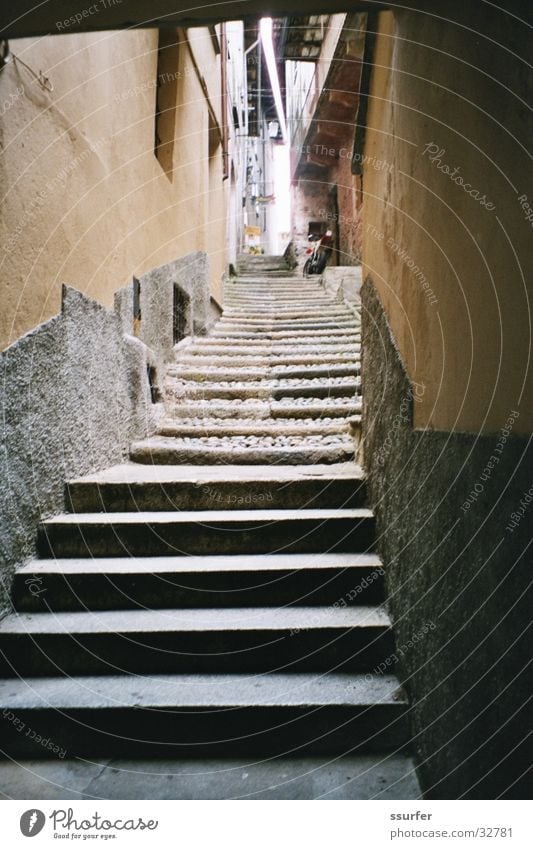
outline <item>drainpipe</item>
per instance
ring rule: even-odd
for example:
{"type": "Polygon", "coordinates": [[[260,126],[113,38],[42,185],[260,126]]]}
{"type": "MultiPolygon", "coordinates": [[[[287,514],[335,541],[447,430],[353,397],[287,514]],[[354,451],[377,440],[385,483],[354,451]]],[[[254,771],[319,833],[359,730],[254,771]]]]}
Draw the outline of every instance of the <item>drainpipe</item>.
{"type": "Polygon", "coordinates": [[[368,13],[367,18],[363,62],[359,90],[359,100],[356,118],[353,148],[351,163],[351,173],[359,176],[363,174],[363,162],[368,106],[369,101],[374,49],[375,45],[378,21],[377,13],[368,13]]]}
{"type": "Polygon", "coordinates": [[[248,118],[248,90],[247,67],[247,54],[256,47],[259,43],[260,39],[258,38],[252,45],[244,51],[244,86],[245,122],[245,135],[247,138],[248,134],[249,125],[248,118]]]}
{"type": "Polygon", "coordinates": [[[224,21],[220,26],[221,54],[221,121],[223,176],[223,181],[229,177],[229,161],[228,138],[227,91],[227,63],[228,55],[227,46],[226,25],[224,21]]]}

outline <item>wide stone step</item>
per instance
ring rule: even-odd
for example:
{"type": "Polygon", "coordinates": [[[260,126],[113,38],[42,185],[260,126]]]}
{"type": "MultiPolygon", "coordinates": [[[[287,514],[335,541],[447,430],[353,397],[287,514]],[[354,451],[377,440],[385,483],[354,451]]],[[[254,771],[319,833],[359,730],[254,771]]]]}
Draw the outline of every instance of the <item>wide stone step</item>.
{"type": "Polygon", "coordinates": [[[263,328],[277,330],[292,329],[296,330],[335,327],[339,326],[360,328],[360,320],[354,315],[340,315],[328,316],[320,315],[295,318],[286,318],[280,314],[269,319],[259,316],[253,317],[231,316],[221,317],[215,326],[219,328],[234,326],[254,330],[263,328]]]}
{"type": "Polygon", "coordinates": [[[260,284],[255,284],[249,279],[226,287],[224,293],[225,300],[233,297],[247,299],[263,298],[272,300],[277,298],[281,299],[290,298],[298,299],[302,302],[309,298],[321,298],[342,303],[335,294],[328,292],[321,286],[311,285],[292,279],[289,284],[285,278],[279,281],[266,280],[260,284]]]}
{"type": "Polygon", "coordinates": [[[310,286],[323,289],[321,282],[318,278],[311,279],[300,274],[293,273],[290,284],[286,284],[287,279],[285,274],[281,275],[278,281],[271,275],[263,275],[260,268],[251,274],[244,274],[226,280],[225,287],[229,289],[235,286],[248,285],[257,288],[264,288],[268,290],[285,284],[290,286],[295,285],[310,286]]]}
{"type": "MultiPolygon", "coordinates": [[[[307,338],[311,340],[309,329],[265,330],[258,330],[257,332],[252,329],[234,330],[217,325],[212,330],[209,338],[216,339],[220,337],[237,338],[255,337],[259,339],[262,337],[267,338],[289,340],[292,342],[299,343],[300,339],[307,338]]],[[[328,327],[320,330],[313,330],[313,338],[318,339],[316,338],[329,337],[334,333],[337,338],[341,336],[344,340],[351,339],[354,341],[360,341],[360,331],[356,328],[349,327],[331,328],[328,327]]]]}
{"type": "MultiPolygon", "coordinates": [[[[259,368],[268,367],[272,369],[283,366],[293,368],[300,366],[309,366],[322,369],[327,369],[331,366],[350,365],[354,364],[359,370],[360,364],[360,356],[359,352],[351,353],[330,353],[326,356],[318,354],[296,354],[288,356],[250,355],[226,352],[211,355],[195,349],[190,353],[181,355],[175,359],[179,364],[188,368],[193,367],[200,369],[215,366],[219,368],[228,367],[232,369],[243,368],[259,368]]],[[[173,370],[174,366],[170,365],[169,371],[173,370]]]]}
{"type": "Polygon", "coordinates": [[[261,419],[257,421],[253,420],[236,419],[230,420],[225,419],[176,421],[171,419],[165,420],[158,426],[157,435],[174,438],[193,437],[209,438],[218,436],[297,437],[338,435],[347,434],[352,423],[356,423],[355,417],[351,419],[339,417],[335,419],[315,421],[311,419],[292,420],[288,421],[276,419],[268,420],[261,419]]]}
{"type": "Polygon", "coordinates": [[[249,345],[255,343],[259,345],[266,345],[270,340],[277,344],[291,347],[322,344],[329,342],[337,345],[342,342],[350,346],[361,342],[359,331],[345,330],[340,328],[334,330],[314,331],[312,336],[308,331],[284,331],[260,332],[256,334],[246,331],[219,331],[213,330],[212,335],[203,339],[203,344],[215,344],[220,341],[229,344],[238,344],[249,345]]]}
{"type": "Polygon", "coordinates": [[[92,512],[178,510],[222,510],[275,508],[280,509],[363,507],[366,503],[365,479],[361,467],[351,463],[313,467],[293,465],[289,466],[228,466],[221,472],[220,466],[146,466],[132,463],[118,465],[67,483],[66,502],[72,512],[92,512]]]}
{"type": "Polygon", "coordinates": [[[210,344],[205,345],[200,341],[192,343],[182,354],[176,353],[176,362],[191,362],[190,358],[203,357],[216,357],[217,362],[223,358],[231,358],[235,364],[243,358],[259,358],[265,360],[266,364],[273,365],[277,364],[320,363],[342,359],[351,361],[360,359],[360,343],[340,343],[336,342],[319,343],[314,346],[306,345],[288,346],[268,343],[260,344],[253,342],[249,345],[228,343],[210,344]]]}
{"type": "Polygon", "coordinates": [[[35,560],[15,572],[12,594],[15,609],[23,612],[91,610],[152,609],[174,607],[197,608],[304,605],[367,605],[382,602],[384,569],[376,554],[340,554],[251,555],[125,558],[35,560]]]}
{"type": "Polygon", "coordinates": [[[148,511],[135,512],[61,514],[40,524],[38,538],[39,555],[46,558],[59,557],[154,556],[200,554],[313,553],[325,551],[364,552],[373,549],[375,529],[373,513],[365,508],[337,509],[264,510],[148,511]]]}
{"type": "Polygon", "coordinates": [[[236,382],[241,381],[281,380],[288,379],[310,379],[349,376],[354,376],[360,373],[360,363],[353,360],[348,363],[323,363],[304,366],[290,365],[282,367],[268,366],[258,367],[240,365],[233,367],[221,364],[215,367],[203,365],[199,368],[193,368],[180,359],[177,365],[172,365],[167,369],[166,376],[189,381],[232,381],[236,382]]]}
{"type": "Polygon", "coordinates": [[[281,310],[276,314],[265,311],[261,314],[260,312],[254,313],[248,310],[236,311],[229,311],[225,313],[224,320],[249,326],[255,326],[259,324],[274,324],[281,321],[292,326],[298,323],[315,323],[319,321],[337,322],[342,321],[350,321],[360,324],[358,317],[348,314],[326,313],[324,307],[311,314],[304,314],[294,315],[292,310],[285,315],[281,310]]]}
{"type": "MultiPolygon", "coordinates": [[[[307,673],[266,675],[151,675],[130,677],[125,675],[90,676],[81,678],[35,678],[0,682],[0,699],[5,708],[0,730],[0,748],[10,758],[81,758],[119,756],[130,758],[162,757],[255,756],[333,754],[401,749],[409,742],[407,701],[394,675],[385,676],[332,673],[317,676],[307,673]],[[31,734],[19,732],[19,728],[31,729],[31,734]]],[[[375,792],[383,792],[383,768],[375,792]]],[[[189,773],[196,761],[190,761],[189,773]]]]}
{"type": "Polygon", "coordinates": [[[273,340],[257,338],[241,339],[237,338],[205,337],[193,341],[186,349],[188,353],[192,350],[208,351],[213,348],[219,351],[233,352],[238,356],[244,351],[267,353],[287,356],[293,353],[316,353],[320,351],[326,353],[339,351],[348,352],[360,350],[360,338],[356,335],[337,334],[332,336],[319,338],[311,337],[300,337],[294,340],[290,338],[279,340],[273,340]]]}
{"type": "Polygon", "coordinates": [[[361,381],[359,377],[338,377],[310,379],[302,379],[230,381],[211,382],[207,381],[183,380],[169,376],[165,383],[165,394],[170,399],[238,399],[279,400],[283,398],[331,398],[355,395],[360,391],[361,381]]]}
{"type": "Polygon", "coordinates": [[[0,673],[3,677],[63,675],[126,674],[148,674],[186,672],[202,673],[335,671],[370,672],[389,659],[394,647],[389,618],[382,608],[370,605],[341,608],[325,607],[182,608],[142,610],[36,613],[12,613],[0,621],[0,673]]]}
{"type": "Polygon", "coordinates": [[[268,308],[274,310],[278,307],[290,309],[313,308],[320,306],[325,307],[338,307],[340,302],[334,298],[321,294],[307,294],[303,295],[293,294],[288,294],[277,296],[263,295],[259,294],[255,295],[247,295],[234,293],[226,296],[224,306],[233,306],[255,308],[268,308]]]}
{"type": "Polygon", "coordinates": [[[288,331],[296,333],[306,330],[307,334],[312,331],[333,333],[339,330],[346,332],[352,331],[359,332],[360,327],[353,319],[327,320],[318,319],[309,321],[284,321],[280,319],[273,322],[244,322],[234,319],[229,320],[220,320],[214,330],[234,333],[267,334],[288,331]]]}
{"type": "Polygon", "coordinates": [[[249,305],[240,307],[226,307],[224,310],[224,317],[236,318],[248,320],[277,320],[280,316],[284,319],[312,319],[318,317],[326,317],[330,318],[341,317],[343,318],[352,316],[355,314],[347,308],[340,306],[335,307],[327,306],[317,306],[313,307],[303,306],[299,308],[278,306],[274,309],[266,306],[262,307],[257,306],[253,308],[249,305]]]}
{"type": "Polygon", "coordinates": [[[268,419],[342,417],[351,417],[361,415],[362,411],[361,399],[350,396],[317,399],[312,397],[289,398],[278,401],[259,401],[255,399],[209,400],[189,400],[173,407],[169,405],[166,416],[179,420],[183,418],[192,418],[208,420],[222,418],[268,419]]]}
{"type": "Polygon", "coordinates": [[[354,443],[348,435],[339,434],[321,439],[289,436],[278,437],[252,436],[190,437],[176,438],[157,436],[131,444],[130,458],[133,462],[143,464],[215,464],[219,465],[240,464],[322,464],[347,462],[354,459],[354,443]]]}

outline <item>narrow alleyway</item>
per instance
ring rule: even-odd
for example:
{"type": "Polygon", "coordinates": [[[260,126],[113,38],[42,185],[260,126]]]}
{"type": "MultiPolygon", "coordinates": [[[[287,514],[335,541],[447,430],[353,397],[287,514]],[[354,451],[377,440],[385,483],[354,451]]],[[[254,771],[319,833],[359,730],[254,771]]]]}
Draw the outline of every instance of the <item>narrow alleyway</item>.
{"type": "MultiPolygon", "coordinates": [[[[77,758],[106,759],[102,777],[77,791],[127,798],[139,763],[157,774],[161,767],[138,759],[195,757],[194,761],[167,762],[173,783],[151,792],[176,798],[218,798],[268,793],[269,798],[416,798],[419,790],[408,753],[407,702],[392,671],[393,637],[383,602],[383,568],[374,548],[374,517],[367,504],[364,477],[354,458],[361,402],[359,314],[355,308],[326,294],[319,281],[290,276],[258,259],[259,273],[243,275],[227,283],[226,309],[208,337],[188,339],[178,345],[165,381],[165,416],[156,435],[132,446],[132,462],[68,483],[71,512],[43,522],[40,529],[40,559],[18,570],[13,587],[16,612],[0,623],[3,680],[0,684],[1,703],[40,735],[65,752],[65,765],[77,758]],[[28,579],[42,581],[47,592],[33,593],[28,579]],[[249,778],[235,784],[235,770],[249,778]],[[119,770],[128,758],[126,778],[119,770]]],[[[42,756],[40,745],[4,722],[2,747],[16,758],[42,756]]],[[[55,762],[49,767],[57,780],[63,767],[55,762]]],[[[38,764],[36,772],[46,777],[46,765],[38,764]]]]}

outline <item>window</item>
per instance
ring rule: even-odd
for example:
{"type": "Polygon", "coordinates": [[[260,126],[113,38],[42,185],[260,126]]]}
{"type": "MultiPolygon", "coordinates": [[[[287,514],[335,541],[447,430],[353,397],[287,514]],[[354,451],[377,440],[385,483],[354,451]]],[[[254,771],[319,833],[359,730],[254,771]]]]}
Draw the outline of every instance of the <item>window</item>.
{"type": "Polygon", "coordinates": [[[157,58],[156,99],[154,153],[171,182],[173,178],[176,114],[178,95],[178,82],[180,74],[179,63],[179,44],[177,31],[173,29],[160,29],[157,58]]]}

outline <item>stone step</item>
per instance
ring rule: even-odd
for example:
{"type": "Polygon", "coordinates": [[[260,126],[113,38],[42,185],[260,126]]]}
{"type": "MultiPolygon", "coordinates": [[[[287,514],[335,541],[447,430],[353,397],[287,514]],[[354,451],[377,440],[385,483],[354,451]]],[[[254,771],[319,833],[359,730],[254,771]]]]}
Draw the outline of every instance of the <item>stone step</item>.
{"type": "Polygon", "coordinates": [[[223,315],[227,317],[249,319],[276,319],[281,316],[285,319],[314,318],[318,316],[331,317],[347,317],[355,315],[352,311],[345,307],[341,306],[302,306],[298,308],[290,306],[286,307],[279,306],[275,307],[244,305],[240,307],[225,307],[223,315]]]}
{"type": "MultiPolygon", "coordinates": [[[[279,281],[271,275],[264,275],[259,268],[250,274],[243,274],[226,280],[226,288],[246,284],[257,287],[263,287],[267,289],[284,284],[287,278],[285,274],[280,275],[279,281]]],[[[319,288],[323,288],[321,282],[316,278],[312,279],[301,274],[293,273],[291,279],[291,285],[312,285],[319,288]]]]}
{"type": "Polygon", "coordinates": [[[166,376],[188,381],[210,382],[215,381],[228,381],[232,382],[295,379],[310,379],[349,376],[357,376],[360,371],[360,362],[353,361],[345,363],[324,363],[302,366],[292,364],[284,367],[266,366],[248,366],[240,364],[234,367],[221,364],[217,366],[209,366],[203,365],[199,368],[194,368],[180,358],[177,364],[168,367],[166,376]]]}
{"type": "Polygon", "coordinates": [[[275,298],[277,295],[281,298],[290,296],[304,299],[308,296],[317,297],[323,297],[333,299],[335,296],[316,283],[307,283],[303,280],[297,280],[293,278],[289,283],[285,277],[277,281],[271,279],[260,282],[244,279],[226,286],[224,292],[225,298],[230,296],[275,298]]]}
{"type": "Polygon", "coordinates": [[[303,299],[308,296],[328,298],[332,300],[337,296],[327,291],[320,285],[293,278],[289,283],[285,277],[278,281],[267,279],[260,282],[242,278],[242,280],[225,286],[224,292],[225,298],[230,296],[274,298],[278,296],[281,298],[290,296],[295,297],[299,296],[303,299]]]}
{"type": "Polygon", "coordinates": [[[330,320],[341,319],[359,319],[358,315],[347,308],[338,305],[334,306],[317,305],[310,307],[302,303],[299,307],[289,305],[285,307],[278,305],[276,307],[260,306],[255,307],[251,304],[225,309],[220,320],[231,319],[246,322],[263,322],[269,318],[273,320],[282,319],[286,321],[312,321],[321,318],[330,320]]]}
{"type": "Polygon", "coordinates": [[[321,343],[314,346],[307,345],[290,347],[279,345],[258,344],[254,342],[249,346],[241,344],[211,344],[205,345],[198,341],[191,344],[182,354],[176,353],[176,361],[188,362],[189,358],[204,357],[230,358],[236,363],[242,358],[256,358],[265,359],[267,363],[274,365],[278,363],[294,364],[310,362],[318,363],[329,362],[343,357],[351,361],[360,358],[360,343],[350,344],[321,343]]]}
{"type": "MultiPolygon", "coordinates": [[[[288,366],[294,368],[301,366],[310,366],[318,368],[327,368],[354,364],[359,371],[360,365],[360,353],[330,353],[326,356],[318,354],[305,354],[284,356],[250,355],[228,352],[209,355],[195,349],[188,353],[179,355],[175,360],[184,367],[209,368],[210,366],[236,368],[268,367],[274,371],[277,367],[288,366]]],[[[175,366],[171,365],[169,371],[175,366]]]]}
{"type": "Polygon", "coordinates": [[[179,420],[183,418],[194,418],[208,421],[214,418],[246,418],[266,419],[347,417],[360,416],[362,412],[362,399],[349,396],[329,398],[292,398],[279,401],[259,401],[255,399],[209,400],[189,400],[167,409],[167,417],[179,420]]]}
{"type": "Polygon", "coordinates": [[[282,328],[286,326],[290,328],[307,327],[313,327],[317,324],[332,325],[341,325],[360,326],[360,318],[352,314],[340,314],[326,315],[317,311],[316,315],[286,316],[280,313],[269,318],[264,315],[229,315],[224,314],[217,323],[216,327],[237,324],[245,328],[261,327],[273,325],[282,328]]]}
{"type": "Polygon", "coordinates": [[[162,436],[155,436],[132,444],[129,457],[133,462],[143,464],[196,464],[201,465],[210,464],[225,465],[232,464],[257,465],[270,464],[322,464],[347,462],[353,460],[355,455],[354,443],[349,436],[337,435],[313,440],[300,437],[266,437],[244,436],[173,438],[162,436]]]}
{"type": "Polygon", "coordinates": [[[307,321],[292,320],[290,321],[276,320],[272,322],[252,321],[245,322],[239,319],[220,320],[214,329],[231,333],[236,332],[249,332],[254,334],[268,334],[273,332],[290,331],[296,333],[303,331],[327,331],[331,333],[338,329],[346,332],[352,330],[359,332],[360,326],[351,318],[338,320],[318,319],[307,321]]]}
{"type": "Polygon", "coordinates": [[[38,549],[40,557],[49,558],[129,556],[158,556],[184,554],[229,554],[304,553],[325,551],[348,552],[372,550],[375,529],[373,512],[365,508],[275,510],[261,509],[254,510],[144,511],[134,512],[61,514],[40,523],[38,537],[38,549]]]}
{"type": "MultiPolygon", "coordinates": [[[[288,338],[277,340],[272,340],[256,338],[242,339],[235,338],[205,337],[197,338],[187,347],[186,351],[197,350],[207,351],[214,348],[238,354],[247,349],[263,353],[288,356],[293,353],[313,353],[322,352],[327,355],[328,351],[335,352],[350,352],[360,350],[360,339],[358,335],[335,334],[331,336],[319,338],[313,337],[300,337],[295,340],[288,338]]],[[[175,350],[178,355],[180,349],[175,350]]]]}
{"type": "Polygon", "coordinates": [[[306,292],[300,293],[292,291],[286,291],[283,293],[271,294],[259,292],[246,292],[244,289],[239,291],[234,291],[226,294],[225,298],[224,305],[247,305],[251,307],[255,305],[260,306],[268,306],[274,310],[277,306],[291,308],[311,307],[319,305],[330,306],[338,306],[342,304],[339,300],[322,292],[306,292]]]}
{"type": "Polygon", "coordinates": [[[301,312],[305,310],[317,311],[326,310],[339,306],[339,302],[328,299],[313,297],[307,297],[304,299],[295,297],[268,299],[264,298],[244,299],[233,296],[225,301],[224,306],[241,311],[245,311],[250,315],[257,312],[259,316],[263,313],[276,312],[279,310],[279,314],[295,312],[301,312]]]}
{"type": "MultiPolygon", "coordinates": [[[[69,759],[66,746],[60,754],[46,760],[34,761],[39,753],[39,745],[31,742],[33,757],[13,756],[0,761],[0,784],[9,789],[11,799],[81,800],[107,799],[200,800],[319,800],[338,801],[385,800],[390,801],[423,799],[413,758],[405,751],[392,746],[389,750],[363,751],[353,754],[350,749],[339,749],[334,758],[328,753],[314,755],[312,745],[306,751],[287,745],[287,753],[253,758],[245,752],[239,757],[233,756],[229,747],[226,756],[178,756],[175,748],[159,755],[161,745],[146,751],[153,756],[132,761],[130,742],[123,750],[123,756],[100,762],[96,756],[80,769],[79,756],[69,759]]],[[[40,739],[49,739],[52,735],[40,734],[40,739]]],[[[139,740],[139,735],[133,732],[131,739],[139,740]]],[[[116,730],[107,736],[116,737],[116,730]]]]}
{"type": "Polygon", "coordinates": [[[298,292],[313,292],[326,294],[325,289],[316,281],[311,281],[307,278],[298,277],[292,277],[289,284],[286,277],[276,280],[269,277],[262,280],[260,278],[248,276],[243,276],[225,285],[225,292],[240,291],[247,293],[263,293],[271,295],[298,292]]]}
{"type": "Polygon", "coordinates": [[[312,467],[295,465],[287,466],[228,466],[221,472],[220,466],[145,466],[131,463],[119,465],[67,482],[66,503],[72,512],[183,510],[236,509],[294,509],[309,508],[362,507],[366,505],[366,490],[364,474],[360,466],[353,463],[312,467]]]}
{"type": "Polygon", "coordinates": [[[158,435],[172,438],[195,437],[240,436],[263,436],[270,437],[283,436],[288,437],[325,436],[335,434],[349,434],[351,422],[355,423],[354,419],[349,419],[338,417],[329,421],[321,420],[316,422],[311,419],[296,420],[288,422],[277,419],[256,421],[239,419],[227,420],[190,420],[186,423],[170,419],[162,421],[157,430],[158,435]]]}
{"type": "Polygon", "coordinates": [[[165,382],[165,394],[168,399],[238,399],[279,400],[283,398],[330,398],[356,395],[361,388],[361,379],[356,376],[307,379],[252,380],[238,381],[222,380],[218,382],[183,380],[169,376],[165,382]]]}
{"type": "Polygon", "coordinates": [[[239,275],[244,274],[248,272],[254,275],[259,275],[264,274],[268,271],[279,271],[281,275],[285,274],[289,272],[293,274],[287,263],[283,258],[263,256],[258,257],[237,259],[237,267],[239,271],[239,275]]]}
{"type": "Polygon", "coordinates": [[[283,275],[277,280],[270,275],[262,276],[260,272],[251,275],[240,275],[225,281],[225,290],[228,291],[235,287],[246,286],[257,289],[263,289],[266,291],[271,291],[277,287],[288,288],[295,286],[304,286],[313,287],[323,292],[326,290],[319,278],[312,278],[294,273],[289,284],[285,275],[283,275]]]}
{"type": "Polygon", "coordinates": [[[341,340],[350,344],[360,342],[360,332],[356,330],[340,328],[320,330],[314,330],[312,337],[307,330],[260,331],[256,333],[252,331],[232,331],[228,329],[214,327],[210,337],[206,337],[204,344],[212,340],[213,345],[220,339],[231,341],[244,340],[246,344],[255,339],[259,343],[271,340],[275,341],[283,340],[286,345],[313,344],[327,340],[339,344],[341,340]]]}
{"type": "Polygon", "coordinates": [[[0,621],[0,673],[2,677],[65,675],[133,675],[186,672],[203,673],[268,673],[348,671],[369,672],[387,661],[394,649],[390,620],[384,610],[376,605],[340,608],[327,607],[177,608],[170,609],[37,613],[12,613],[0,621]]]}
{"type": "MultiPolygon", "coordinates": [[[[248,759],[242,768],[250,769],[249,756],[339,754],[402,749],[408,742],[408,704],[395,676],[329,673],[318,676],[307,673],[263,675],[146,675],[133,677],[119,674],[70,678],[35,678],[0,682],[0,696],[6,716],[14,720],[1,722],[0,744],[5,756],[16,759],[54,757],[82,758],[120,756],[131,759],[133,750],[136,758],[235,756],[240,754],[248,759]],[[31,729],[32,734],[20,733],[19,728],[31,729]]],[[[221,763],[217,775],[217,784],[233,762],[221,763]]],[[[382,795],[384,778],[382,766],[375,793],[382,795]]],[[[194,771],[195,760],[188,760],[187,772],[194,771]]],[[[382,761],[388,762],[388,755],[380,754],[382,761]]]]}
{"type": "Polygon", "coordinates": [[[305,606],[332,605],[376,604],[382,601],[384,571],[379,557],[374,554],[292,554],[288,555],[254,555],[124,558],[37,560],[16,570],[12,591],[14,608],[22,612],[131,609],[240,607],[301,605],[305,606]]]}

